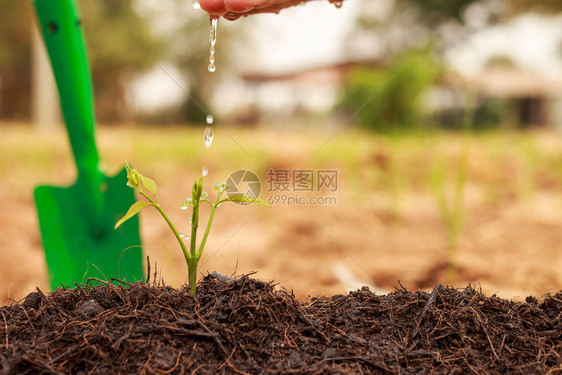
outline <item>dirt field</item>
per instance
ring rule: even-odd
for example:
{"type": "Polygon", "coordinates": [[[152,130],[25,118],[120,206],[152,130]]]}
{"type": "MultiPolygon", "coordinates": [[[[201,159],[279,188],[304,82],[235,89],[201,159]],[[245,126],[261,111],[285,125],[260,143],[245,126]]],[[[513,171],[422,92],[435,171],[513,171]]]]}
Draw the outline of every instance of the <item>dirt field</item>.
{"type": "Polygon", "coordinates": [[[562,293],[547,296],[541,301],[531,297],[520,303],[483,295],[471,288],[458,289],[436,286],[430,293],[401,290],[381,296],[364,289],[344,295],[299,301],[290,294],[276,289],[271,284],[245,277],[234,279],[209,275],[200,282],[196,297],[191,295],[186,287],[177,289],[144,283],[127,284],[127,288],[110,284],[58,290],[48,295],[40,291],[32,292],[19,304],[0,306],[0,312],[3,335],[0,347],[0,370],[2,374],[28,374],[45,373],[68,374],[103,373],[118,374],[323,374],[522,374],[561,374],[562,333],[560,316],[562,293]]]}
{"type": "MultiPolygon", "coordinates": [[[[459,216],[463,219],[458,236],[458,274],[454,285],[462,287],[470,283],[490,294],[519,299],[531,294],[537,296],[562,290],[562,135],[543,132],[476,135],[463,150],[463,138],[457,134],[411,135],[392,140],[366,133],[348,130],[339,133],[321,147],[334,131],[243,129],[226,128],[228,134],[218,126],[212,148],[205,149],[202,139],[203,129],[121,127],[116,129],[101,127],[98,133],[100,153],[111,175],[128,159],[138,170],[158,181],[162,203],[174,221],[188,223],[186,212],[179,209],[179,203],[189,196],[193,179],[198,176],[203,165],[210,171],[205,181],[208,188],[238,169],[251,169],[262,179],[262,198],[290,197],[323,198],[325,203],[301,205],[275,204],[271,207],[224,205],[219,208],[201,264],[202,275],[217,269],[224,274],[239,274],[257,270],[259,279],[274,281],[300,298],[341,293],[364,284],[391,291],[399,283],[411,290],[432,288],[435,283],[447,283],[446,265],[449,255],[448,237],[438,202],[440,196],[452,206],[460,161],[464,154],[468,159],[459,216]],[[338,185],[336,191],[288,192],[268,191],[267,171],[272,170],[336,170],[338,185]]],[[[73,183],[75,173],[64,132],[39,136],[24,124],[0,124],[0,234],[0,303],[23,297],[37,286],[48,290],[46,269],[32,194],[34,186],[40,183],[65,186],[73,183]]],[[[152,262],[156,262],[166,283],[177,287],[186,281],[187,273],[181,252],[169,230],[156,212],[147,210],[141,214],[143,245],[152,262]]]]}

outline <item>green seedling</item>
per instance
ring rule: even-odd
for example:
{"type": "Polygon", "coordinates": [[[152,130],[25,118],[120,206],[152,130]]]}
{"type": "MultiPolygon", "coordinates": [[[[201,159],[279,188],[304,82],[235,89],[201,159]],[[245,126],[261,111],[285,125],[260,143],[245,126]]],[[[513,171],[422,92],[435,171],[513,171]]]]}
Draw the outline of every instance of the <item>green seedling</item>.
{"type": "Polygon", "coordinates": [[[447,278],[448,282],[452,285],[456,284],[458,272],[458,241],[462,229],[464,214],[464,202],[465,188],[468,171],[468,160],[470,148],[473,125],[474,121],[475,99],[471,93],[467,93],[467,99],[463,124],[463,139],[460,157],[455,178],[454,191],[452,204],[448,201],[445,187],[446,183],[446,173],[444,169],[437,167],[432,171],[431,182],[436,199],[447,236],[448,247],[447,278]]]}
{"type": "Polygon", "coordinates": [[[136,215],[144,208],[150,206],[154,207],[162,216],[172,231],[177,240],[184,255],[188,269],[188,280],[191,294],[196,295],[197,273],[198,265],[204,249],[212,224],[216,209],[224,202],[231,202],[248,204],[249,203],[258,202],[269,206],[269,203],[261,199],[249,197],[243,194],[237,194],[222,198],[222,196],[231,186],[224,182],[218,183],[214,185],[217,195],[214,201],[209,200],[209,196],[207,192],[203,191],[203,182],[202,178],[194,181],[191,198],[187,198],[181,205],[181,209],[186,209],[190,206],[192,206],[190,245],[188,250],[182,236],[178,231],[162,208],[157,193],[157,186],[154,180],[144,176],[127,164],[126,165],[128,183],[126,184],[135,190],[147,200],[138,201],[131,206],[126,214],[116,223],[115,228],[117,228],[126,221],[136,215]],[[199,221],[199,208],[201,202],[209,203],[211,209],[206,228],[199,246],[197,248],[197,232],[199,221]]]}
{"type": "Polygon", "coordinates": [[[447,273],[447,282],[452,285],[456,283],[458,271],[458,242],[462,227],[464,214],[464,196],[467,170],[466,159],[466,154],[464,151],[458,166],[458,172],[456,176],[452,204],[448,201],[445,187],[446,183],[446,172],[442,166],[435,166],[432,172],[431,182],[443,224],[446,232],[448,248],[447,273]]]}

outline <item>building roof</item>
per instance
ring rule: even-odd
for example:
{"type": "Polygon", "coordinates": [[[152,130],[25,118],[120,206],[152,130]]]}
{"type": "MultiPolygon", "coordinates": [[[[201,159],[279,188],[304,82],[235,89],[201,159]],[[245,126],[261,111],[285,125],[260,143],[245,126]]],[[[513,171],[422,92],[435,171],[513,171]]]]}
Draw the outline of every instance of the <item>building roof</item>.
{"type": "Polygon", "coordinates": [[[349,71],[351,69],[357,66],[373,66],[377,64],[376,62],[348,61],[330,65],[312,67],[294,71],[278,73],[256,72],[246,73],[242,75],[242,79],[246,82],[251,83],[276,82],[290,82],[323,83],[341,83],[343,79],[349,71]]]}
{"type": "Polygon", "coordinates": [[[562,97],[562,77],[546,77],[540,74],[509,67],[490,67],[473,77],[463,79],[464,86],[486,96],[511,98],[534,97],[562,97]]]}

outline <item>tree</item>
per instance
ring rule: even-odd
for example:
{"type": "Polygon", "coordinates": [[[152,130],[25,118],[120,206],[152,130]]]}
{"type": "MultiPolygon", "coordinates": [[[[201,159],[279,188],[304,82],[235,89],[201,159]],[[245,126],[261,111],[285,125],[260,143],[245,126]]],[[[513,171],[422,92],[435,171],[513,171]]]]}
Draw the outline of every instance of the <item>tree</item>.
{"type": "Polygon", "coordinates": [[[31,31],[29,26],[32,21],[31,5],[26,1],[0,0],[0,7],[2,11],[0,17],[0,53],[0,118],[22,119],[29,116],[30,79],[31,31]]]}
{"type": "MultiPolygon", "coordinates": [[[[130,76],[151,66],[160,55],[161,49],[150,29],[147,20],[139,16],[134,8],[135,0],[102,0],[90,1],[80,0],[79,4],[83,18],[86,37],[86,43],[91,64],[98,119],[102,121],[117,121],[128,117],[129,113],[124,97],[124,90],[130,76]]],[[[36,19],[29,1],[0,0],[0,33],[2,37],[0,41],[0,118],[28,119],[30,114],[31,25],[36,19]]]]}
{"type": "Polygon", "coordinates": [[[497,0],[493,1],[477,0],[397,0],[381,1],[363,0],[361,7],[362,11],[357,20],[357,29],[352,31],[354,38],[350,38],[350,49],[352,54],[365,49],[365,44],[372,43],[380,47],[375,51],[378,55],[390,59],[409,49],[431,46],[438,55],[452,45],[467,38],[471,33],[487,26],[504,22],[515,16],[532,11],[555,15],[562,13],[562,0],[497,0]],[[476,27],[472,22],[470,10],[476,10],[480,19],[476,27]]]}
{"type": "Polygon", "coordinates": [[[98,0],[94,1],[80,0],[80,4],[91,66],[96,105],[96,112],[98,120],[102,122],[109,122],[126,120],[130,119],[131,115],[125,96],[127,86],[135,73],[141,72],[154,65],[163,50],[151,30],[148,20],[140,16],[134,8],[134,0],[98,0]]]}
{"type": "Polygon", "coordinates": [[[558,0],[511,0],[510,5],[510,9],[513,14],[518,14],[531,11],[550,14],[562,12],[562,1],[558,0]]]}
{"type": "Polygon", "coordinates": [[[425,114],[421,101],[422,95],[436,81],[438,69],[434,62],[425,53],[409,53],[401,56],[388,66],[376,68],[362,67],[353,70],[348,78],[343,98],[339,106],[341,110],[349,115],[353,114],[358,124],[381,133],[393,133],[399,130],[410,129],[420,126],[425,114]],[[357,111],[358,106],[361,110],[357,111]]]}

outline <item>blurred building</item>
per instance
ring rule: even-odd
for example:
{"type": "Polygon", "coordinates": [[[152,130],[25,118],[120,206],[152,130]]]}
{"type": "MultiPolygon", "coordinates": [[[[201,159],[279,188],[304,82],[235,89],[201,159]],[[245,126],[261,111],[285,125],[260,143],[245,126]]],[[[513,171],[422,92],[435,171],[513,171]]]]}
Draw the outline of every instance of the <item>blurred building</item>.
{"type": "Polygon", "coordinates": [[[348,68],[345,64],[333,66],[328,66],[281,73],[262,73],[258,72],[246,73],[241,76],[244,88],[247,93],[246,109],[255,114],[256,118],[261,118],[265,115],[276,117],[280,115],[284,117],[289,117],[309,112],[323,112],[329,110],[337,100],[338,94],[338,88],[348,68]]]}
{"type": "Polygon", "coordinates": [[[465,93],[471,93],[477,97],[477,110],[480,115],[476,120],[496,122],[496,124],[522,128],[533,127],[551,127],[562,131],[562,77],[548,77],[538,73],[507,66],[491,66],[470,77],[464,77],[451,73],[443,76],[440,86],[433,92],[432,107],[446,115],[456,111],[461,111],[465,104],[463,98],[465,93]]]}
{"type": "MultiPolygon", "coordinates": [[[[476,127],[487,122],[489,126],[503,125],[524,128],[534,126],[554,127],[562,131],[562,77],[558,79],[511,67],[493,67],[486,68],[472,77],[465,77],[455,73],[443,72],[437,87],[428,92],[425,102],[435,118],[441,118],[440,122],[445,126],[460,126],[466,104],[465,93],[471,93],[477,97],[477,106],[476,127]]],[[[339,102],[341,91],[348,73],[354,68],[367,65],[373,67],[381,66],[377,63],[346,62],[284,73],[247,73],[242,75],[242,85],[244,93],[244,104],[238,107],[239,111],[235,116],[242,122],[256,122],[267,117],[281,119],[306,114],[328,112],[339,102]]]]}
{"type": "MultiPolygon", "coordinates": [[[[290,117],[309,114],[328,113],[339,100],[341,88],[349,71],[362,63],[351,61],[328,65],[308,68],[288,72],[278,73],[251,72],[242,74],[241,78],[246,98],[245,111],[253,114],[251,118],[257,121],[266,117],[290,117]]],[[[238,113],[239,118],[245,117],[243,113],[238,113]]]]}
{"type": "Polygon", "coordinates": [[[483,98],[500,99],[507,101],[507,107],[514,111],[512,115],[517,124],[524,126],[554,126],[562,131],[562,77],[556,78],[552,77],[548,78],[539,74],[508,67],[492,67],[486,69],[478,75],[470,80],[466,81],[465,86],[483,98]]]}

